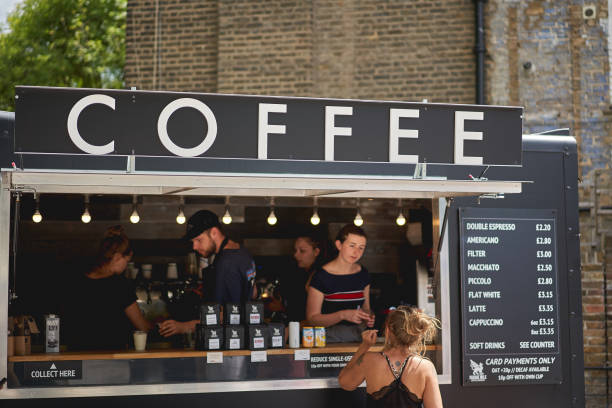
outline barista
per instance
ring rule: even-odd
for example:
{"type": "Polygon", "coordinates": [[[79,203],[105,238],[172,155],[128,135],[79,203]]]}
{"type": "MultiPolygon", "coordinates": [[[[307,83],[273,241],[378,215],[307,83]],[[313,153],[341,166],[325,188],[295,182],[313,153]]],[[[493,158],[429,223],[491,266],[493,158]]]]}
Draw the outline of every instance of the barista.
{"type": "Polygon", "coordinates": [[[306,316],[309,323],[315,326],[323,326],[327,328],[326,334],[328,342],[353,342],[361,340],[361,332],[363,328],[374,326],[374,316],[370,311],[370,277],[367,269],[357,263],[364,253],[366,242],[366,235],[362,229],[351,224],[347,224],[339,232],[336,238],[335,245],[339,252],[337,257],[317,270],[313,275],[308,292],[306,311],[306,316]]]}
{"type": "Polygon", "coordinates": [[[294,243],[294,258],[297,264],[297,269],[292,271],[289,277],[283,280],[280,290],[284,307],[285,307],[287,314],[288,321],[301,321],[305,320],[306,295],[314,272],[322,265],[322,243],[313,235],[305,234],[297,237],[294,243]]]}
{"type": "MultiPolygon", "coordinates": [[[[213,300],[222,305],[226,303],[243,303],[254,298],[256,292],[254,284],[256,271],[254,262],[250,254],[237,243],[226,237],[217,215],[208,210],[200,210],[190,217],[187,224],[185,239],[191,240],[193,249],[205,258],[215,254],[215,259],[211,266],[214,279],[214,289],[213,300]]],[[[189,332],[194,330],[198,320],[183,322],[178,322],[174,320],[166,320],[160,326],[159,333],[166,337],[176,334],[189,332]]]]}
{"type": "Polygon", "coordinates": [[[71,350],[102,349],[125,349],[129,341],[132,329],[147,331],[151,329],[151,325],[144,317],[137,304],[133,286],[122,274],[133,254],[129,240],[120,225],[108,228],[101,242],[93,267],[86,273],[78,277],[70,294],[69,304],[64,313],[63,326],[62,330],[66,335],[66,342],[71,350]]]}

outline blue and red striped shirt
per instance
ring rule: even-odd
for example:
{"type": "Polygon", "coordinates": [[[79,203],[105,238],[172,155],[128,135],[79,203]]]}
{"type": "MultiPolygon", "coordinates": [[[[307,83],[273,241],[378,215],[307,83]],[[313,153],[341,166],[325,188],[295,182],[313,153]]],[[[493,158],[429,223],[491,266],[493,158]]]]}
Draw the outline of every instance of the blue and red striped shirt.
{"type": "Polygon", "coordinates": [[[355,309],[362,306],[365,299],[364,288],[370,284],[370,277],[366,268],[362,266],[361,270],[356,273],[348,275],[337,275],[329,273],[325,269],[320,268],[315,272],[311,281],[310,286],[318,290],[323,293],[324,299],[321,310],[323,314],[333,313],[340,310],[351,309],[355,309]]]}

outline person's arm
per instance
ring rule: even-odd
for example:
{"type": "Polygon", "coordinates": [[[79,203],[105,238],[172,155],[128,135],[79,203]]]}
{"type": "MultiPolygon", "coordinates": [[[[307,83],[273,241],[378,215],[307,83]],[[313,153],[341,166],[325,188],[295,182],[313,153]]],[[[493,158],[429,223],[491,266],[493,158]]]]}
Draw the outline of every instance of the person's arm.
{"type": "Polygon", "coordinates": [[[346,366],[341,371],[338,378],[339,385],[345,390],[350,391],[355,390],[365,379],[365,368],[363,363],[367,352],[372,345],[375,344],[377,337],[377,330],[367,330],[362,333],[362,342],[353,356],[346,366]]]}
{"type": "Polygon", "coordinates": [[[141,311],[136,302],[132,302],[129,306],[125,308],[124,312],[130,321],[133,325],[135,327],[139,330],[144,331],[149,331],[152,327],[151,323],[145,319],[141,311]]]}
{"type": "Polygon", "coordinates": [[[422,399],[425,408],[441,408],[443,407],[441,395],[438,382],[436,370],[434,364],[427,360],[423,360],[427,365],[427,371],[425,381],[425,388],[422,399]]]}
{"type": "Polygon", "coordinates": [[[362,307],[366,313],[368,313],[369,316],[366,322],[367,323],[367,327],[373,327],[375,322],[375,316],[371,309],[370,304],[370,286],[369,284],[363,290],[365,299],[362,307]]]}
{"type": "Polygon", "coordinates": [[[350,309],[342,310],[332,313],[326,314],[320,313],[324,298],[324,294],[310,285],[309,290],[308,288],[308,294],[306,310],[306,317],[309,323],[316,326],[321,326],[328,327],[336,324],[344,320],[359,324],[363,320],[369,319],[369,314],[359,309],[350,309]]]}
{"type": "Polygon", "coordinates": [[[160,334],[165,337],[168,337],[175,334],[179,334],[192,332],[195,330],[195,326],[199,323],[199,320],[193,320],[184,322],[180,322],[175,320],[166,320],[160,324],[159,329],[160,334]]]}

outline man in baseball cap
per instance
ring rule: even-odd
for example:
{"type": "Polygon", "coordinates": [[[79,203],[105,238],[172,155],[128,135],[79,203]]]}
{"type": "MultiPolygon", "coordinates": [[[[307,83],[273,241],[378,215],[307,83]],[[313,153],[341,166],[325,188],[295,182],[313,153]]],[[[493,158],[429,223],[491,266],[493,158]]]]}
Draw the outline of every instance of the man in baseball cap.
{"type": "MultiPolygon", "coordinates": [[[[212,300],[222,305],[229,303],[243,303],[253,298],[256,292],[254,287],[256,271],[255,263],[248,251],[235,242],[226,237],[217,215],[209,210],[199,210],[188,219],[185,233],[183,238],[191,241],[193,250],[206,258],[215,255],[214,261],[207,274],[213,274],[212,278],[208,283],[214,291],[212,300]]],[[[160,325],[160,334],[166,337],[175,334],[193,331],[199,321],[177,322],[173,320],[167,320],[160,325]]]]}
{"type": "MultiPolygon", "coordinates": [[[[187,222],[186,231],[183,237],[184,239],[192,241],[192,249],[204,257],[208,258],[214,253],[220,252],[217,250],[226,237],[223,232],[217,215],[211,211],[207,210],[199,210],[191,216],[187,222]]],[[[228,248],[234,247],[239,248],[239,245],[232,241],[227,241],[228,248]]]]}

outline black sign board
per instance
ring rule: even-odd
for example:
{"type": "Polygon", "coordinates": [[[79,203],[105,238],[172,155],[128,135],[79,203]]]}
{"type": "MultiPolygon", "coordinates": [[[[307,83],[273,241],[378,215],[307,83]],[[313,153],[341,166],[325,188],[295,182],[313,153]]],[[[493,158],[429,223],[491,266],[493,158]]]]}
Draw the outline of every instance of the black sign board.
{"type": "Polygon", "coordinates": [[[24,373],[23,382],[31,384],[42,384],[64,380],[82,379],[82,361],[43,361],[41,362],[24,362],[24,373]]]}
{"type": "Polygon", "coordinates": [[[327,162],[429,163],[467,165],[521,165],[522,108],[489,106],[347,100],[118,90],[30,87],[16,87],[15,151],[21,153],[37,153],[196,157],[250,160],[297,160],[327,162]]]}
{"type": "Polygon", "coordinates": [[[557,273],[556,212],[552,210],[530,210],[463,208],[460,212],[462,309],[463,323],[463,385],[531,384],[559,384],[562,378],[561,369],[559,326],[559,306],[557,273]]]}

